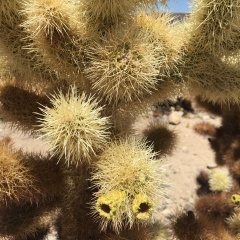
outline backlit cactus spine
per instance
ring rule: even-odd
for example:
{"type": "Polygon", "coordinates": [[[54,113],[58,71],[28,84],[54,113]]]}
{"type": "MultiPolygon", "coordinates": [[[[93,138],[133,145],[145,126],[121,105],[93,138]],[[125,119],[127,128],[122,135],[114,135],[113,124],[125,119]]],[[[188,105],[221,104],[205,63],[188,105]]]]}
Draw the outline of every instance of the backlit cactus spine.
{"type": "MultiPolygon", "coordinates": [[[[16,168],[12,169],[15,176],[24,176],[21,184],[15,177],[6,190],[9,195],[3,196],[0,206],[3,217],[0,221],[0,237],[25,238],[31,235],[37,240],[46,235],[50,227],[46,214],[54,212],[56,216],[56,227],[59,239],[95,239],[107,237],[110,232],[114,236],[124,234],[128,231],[137,236],[136,224],[145,231],[144,223],[149,221],[161,198],[165,197],[164,182],[165,171],[160,160],[155,159],[156,153],[142,140],[136,140],[129,130],[138,113],[132,109],[142,100],[148,98],[144,106],[148,106],[159,99],[164,99],[169,88],[174,94],[174,84],[170,77],[170,66],[174,65],[178,56],[178,48],[171,46],[171,29],[169,16],[159,16],[162,28],[166,28],[159,37],[157,31],[158,21],[149,15],[150,20],[144,11],[148,11],[158,4],[165,4],[165,1],[104,1],[99,6],[99,1],[69,1],[43,0],[25,1],[15,0],[10,3],[1,0],[0,22],[2,29],[1,48],[9,63],[10,78],[5,78],[3,73],[0,94],[4,116],[10,121],[13,127],[27,133],[40,135],[47,146],[47,155],[42,156],[20,153],[11,157],[11,149],[8,144],[2,145],[9,155],[4,166],[10,172],[7,166],[12,161],[16,162],[16,168]],[[116,175],[118,158],[125,149],[130,170],[122,166],[122,174],[128,170],[130,189],[126,188],[128,182],[112,187],[106,175],[109,166],[116,175]],[[6,220],[18,206],[21,217],[21,211],[25,211],[26,225],[22,225],[18,218],[14,225],[6,220]],[[121,120],[129,127],[125,129],[119,123],[118,113],[124,110],[121,120]],[[49,185],[42,178],[42,174],[35,169],[41,164],[39,170],[48,175],[49,185]],[[133,114],[127,122],[123,119],[133,110],[133,114]],[[54,174],[43,171],[44,167],[49,168],[54,174]],[[105,170],[99,169],[100,164],[106,165],[105,170]],[[162,52],[162,48],[169,50],[166,54],[162,52]],[[144,164],[143,169],[134,164],[144,164]],[[104,188],[99,187],[104,180],[104,188]],[[22,226],[24,234],[19,233],[22,226]],[[45,218],[46,226],[41,223],[45,218]],[[143,7],[140,14],[136,12],[143,7]],[[117,155],[109,156],[116,151],[117,155]],[[154,170],[160,166],[159,172],[154,170]],[[130,109],[124,108],[130,104],[130,109]],[[151,34],[153,28],[155,32],[151,34]]],[[[1,183],[9,182],[10,176],[4,172],[1,183]]]]}
{"type": "MultiPolygon", "coordinates": [[[[141,135],[141,140],[133,136],[132,125],[140,113],[148,107],[155,103],[177,95],[181,89],[190,89],[190,93],[197,94],[210,101],[221,103],[226,102],[239,103],[239,70],[238,66],[239,4],[237,0],[209,0],[193,1],[194,10],[184,23],[173,24],[170,15],[156,12],[156,6],[166,4],[166,0],[90,0],[24,0],[0,1],[0,47],[2,55],[7,58],[7,70],[12,74],[8,78],[3,74],[0,89],[0,98],[4,115],[17,129],[33,134],[41,135],[49,150],[45,155],[29,154],[11,148],[9,143],[3,142],[1,173],[1,190],[0,209],[2,215],[0,221],[0,238],[25,239],[32,235],[36,239],[42,239],[49,228],[48,224],[42,224],[42,220],[47,221],[49,212],[56,212],[56,227],[59,239],[111,239],[128,236],[139,239],[150,236],[152,216],[166,194],[164,189],[166,184],[165,169],[161,164],[161,157],[171,153],[176,141],[176,134],[159,124],[151,124],[141,135]],[[20,230],[22,226],[21,215],[25,218],[24,232],[20,230]],[[154,129],[164,138],[160,141],[154,133],[154,129]],[[15,208],[19,210],[18,217],[14,217],[15,208]],[[25,179],[22,183],[18,177],[25,179]]],[[[210,229],[202,235],[206,239],[214,239],[215,230],[210,229]]],[[[190,214],[186,219],[194,222],[198,219],[190,214]]],[[[184,235],[180,228],[180,235],[176,234],[181,240],[184,235]]]]}

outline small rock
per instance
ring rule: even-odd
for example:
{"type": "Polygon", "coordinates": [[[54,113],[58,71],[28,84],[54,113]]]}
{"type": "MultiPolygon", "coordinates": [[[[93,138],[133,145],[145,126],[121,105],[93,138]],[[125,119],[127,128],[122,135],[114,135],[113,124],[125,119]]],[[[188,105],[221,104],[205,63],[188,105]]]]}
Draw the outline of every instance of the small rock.
{"type": "Polygon", "coordinates": [[[186,118],[192,119],[195,118],[195,115],[192,113],[188,113],[183,116],[186,118]]]}
{"type": "Polygon", "coordinates": [[[193,197],[190,197],[189,202],[190,204],[194,204],[195,201],[193,197]]]}
{"type": "Polygon", "coordinates": [[[200,119],[201,118],[206,114],[203,112],[198,112],[197,115],[200,119]]]}
{"type": "Polygon", "coordinates": [[[192,205],[191,205],[187,203],[184,207],[184,210],[187,211],[192,211],[193,209],[192,205]]]}
{"type": "Polygon", "coordinates": [[[168,117],[169,116],[163,115],[162,119],[162,123],[165,124],[169,123],[168,117]]]}
{"type": "Polygon", "coordinates": [[[166,204],[162,204],[162,206],[158,208],[159,211],[163,211],[167,208],[166,204]]]}
{"type": "Polygon", "coordinates": [[[172,213],[172,211],[170,209],[166,208],[165,210],[160,213],[162,214],[166,217],[169,217],[172,213]]]}
{"type": "Polygon", "coordinates": [[[184,153],[188,153],[188,148],[187,147],[183,147],[181,148],[184,153]]]}
{"type": "Polygon", "coordinates": [[[199,112],[197,115],[198,117],[204,120],[210,119],[210,116],[204,112],[199,112]]]}
{"type": "Polygon", "coordinates": [[[163,112],[159,110],[155,110],[152,115],[154,116],[152,117],[160,117],[164,114],[161,113],[163,112]]]}
{"type": "Polygon", "coordinates": [[[47,239],[50,240],[56,240],[57,238],[57,236],[51,233],[49,235],[48,233],[47,239]]]}
{"type": "Polygon", "coordinates": [[[183,114],[183,112],[173,111],[172,111],[168,117],[168,120],[170,124],[176,125],[180,123],[181,122],[181,118],[183,114]]]}
{"type": "Polygon", "coordinates": [[[205,115],[201,117],[203,118],[201,119],[206,120],[210,119],[210,116],[209,115],[205,115]]]}
{"type": "Polygon", "coordinates": [[[153,110],[149,110],[147,113],[147,115],[151,115],[149,116],[153,115],[154,111],[153,110]]]}

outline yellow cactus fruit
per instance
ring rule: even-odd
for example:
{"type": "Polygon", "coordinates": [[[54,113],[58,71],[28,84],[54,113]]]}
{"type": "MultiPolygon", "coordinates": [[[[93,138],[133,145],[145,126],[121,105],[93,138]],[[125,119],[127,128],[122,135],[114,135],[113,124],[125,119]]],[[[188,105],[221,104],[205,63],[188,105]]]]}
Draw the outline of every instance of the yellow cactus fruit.
{"type": "Polygon", "coordinates": [[[123,31],[119,34],[108,34],[100,43],[94,42],[89,46],[89,49],[86,54],[90,62],[88,67],[86,69],[86,77],[92,84],[93,89],[97,91],[99,95],[110,103],[129,102],[138,99],[153,92],[156,88],[158,82],[157,78],[159,74],[160,58],[155,53],[157,48],[153,42],[149,42],[136,28],[130,28],[130,31],[123,31]]]}
{"type": "Polygon", "coordinates": [[[147,195],[141,193],[137,195],[136,196],[133,201],[132,208],[134,215],[135,213],[136,218],[140,220],[144,220],[148,219],[152,216],[153,210],[153,204],[151,200],[147,195]]]}
{"type": "Polygon", "coordinates": [[[120,214],[120,215],[122,214],[121,207],[123,207],[125,202],[126,196],[127,195],[123,192],[119,191],[114,191],[100,197],[98,199],[96,203],[96,209],[99,213],[102,216],[108,219],[109,220],[115,217],[120,214]]]}
{"type": "MultiPolygon", "coordinates": [[[[147,147],[147,143],[133,138],[128,138],[127,139],[123,139],[114,142],[101,154],[98,161],[94,165],[95,169],[91,178],[90,179],[98,191],[94,193],[96,198],[98,198],[110,192],[120,191],[126,193],[126,197],[125,204],[122,210],[124,213],[121,218],[117,219],[113,222],[109,222],[108,219],[102,219],[96,211],[93,213],[96,218],[100,218],[99,220],[102,230],[106,229],[109,224],[117,232],[124,228],[131,228],[135,222],[139,220],[133,212],[132,207],[133,202],[136,196],[141,193],[141,196],[148,196],[148,201],[151,206],[149,213],[152,212],[153,206],[158,206],[163,198],[166,194],[165,188],[167,186],[165,174],[166,170],[161,160],[154,160],[155,154],[153,152],[151,147],[147,147]]],[[[140,219],[141,214],[137,215],[140,219]]],[[[141,200],[145,201],[145,198],[141,200]]]]}
{"type": "Polygon", "coordinates": [[[223,169],[215,169],[210,172],[209,180],[210,190],[214,192],[226,192],[230,191],[233,185],[232,181],[233,181],[227,170],[223,169]]]}
{"type": "Polygon", "coordinates": [[[231,197],[232,204],[233,202],[234,204],[239,206],[240,204],[240,195],[238,194],[233,194],[231,197]]]}
{"type": "Polygon", "coordinates": [[[71,87],[65,97],[60,91],[57,96],[53,96],[50,100],[52,104],[53,108],[45,107],[41,108],[42,112],[40,120],[40,131],[45,142],[50,146],[48,149],[52,151],[52,155],[57,155],[60,159],[64,157],[67,163],[72,163],[77,165],[80,162],[84,160],[90,160],[92,156],[96,154],[96,152],[103,150],[108,137],[109,119],[106,117],[101,117],[101,113],[102,107],[98,107],[98,102],[91,97],[87,97],[84,93],[79,96],[75,87],[71,87]]]}
{"type": "Polygon", "coordinates": [[[101,230],[106,230],[107,226],[111,225],[113,229],[118,233],[121,228],[125,218],[124,215],[126,207],[127,196],[125,192],[116,190],[116,191],[109,192],[99,197],[96,202],[92,207],[93,213],[97,219],[98,219],[101,225],[101,230]]]}

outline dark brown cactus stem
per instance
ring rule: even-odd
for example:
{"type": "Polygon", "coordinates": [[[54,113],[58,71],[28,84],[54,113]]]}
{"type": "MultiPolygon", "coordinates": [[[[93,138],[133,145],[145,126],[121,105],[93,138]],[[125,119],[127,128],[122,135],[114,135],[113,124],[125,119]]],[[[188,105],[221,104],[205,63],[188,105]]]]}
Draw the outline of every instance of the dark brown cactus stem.
{"type": "Polygon", "coordinates": [[[25,90],[13,85],[5,85],[0,90],[0,100],[2,104],[2,110],[4,110],[3,114],[5,115],[6,119],[12,123],[12,126],[23,131],[32,132],[37,129],[39,115],[37,114],[42,112],[40,109],[41,105],[50,107],[51,105],[50,101],[46,95],[38,95],[32,91],[25,90]]]}
{"type": "Polygon", "coordinates": [[[89,203],[90,203],[92,194],[93,193],[90,187],[88,180],[90,175],[89,168],[88,164],[82,162],[78,167],[74,166],[70,166],[64,170],[65,175],[65,179],[67,182],[65,193],[62,199],[60,207],[61,207],[61,212],[59,218],[57,222],[58,235],[58,239],[63,240],[78,240],[99,239],[100,233],[98,224],[95,222],[90,213],[91,211],[89,203]]]}
{"type": "Polygon", "coordinates": [[[35,203],[29,202],[22,203],[24,204],[18,203],[12,203],[4,207],[0,207],[1,212],[0,227],[0,236],[10,236],[16,239],[24,240],[31,236],[46,235],[50,229],[53,220],[53,217],[59,203],[59,198],[53,198],[49,201],[35,203]]]}

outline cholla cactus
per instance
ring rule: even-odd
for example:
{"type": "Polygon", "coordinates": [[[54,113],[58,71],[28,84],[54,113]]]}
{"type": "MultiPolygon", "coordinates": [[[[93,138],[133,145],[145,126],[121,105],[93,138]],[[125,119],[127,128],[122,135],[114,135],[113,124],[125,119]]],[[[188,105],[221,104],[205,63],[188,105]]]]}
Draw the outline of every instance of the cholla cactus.
{"type": "Polygon", "coordinates": [[[233,181],[227,170],[228,169],[215,169],[217,170],[212,170],[211,175],[210,173],[209,180],[210,190],[214,192],[218,192],[216,191],[223,192],[227,192],[231,190],[233,184],[232,181],[233,181]]]}
{"type": "Polygon", "coordinates": [[[87,78],[93,83],[93,89],[96,89],[101,96],[107,98],[108,102],[115,102],[124,101],[129,102],[141,97],[145,94],[148,94],[155,90],[158,82],[157,77],[159,73],[160,60],[159,56],[155,56],[155,49],[154,42],[152,43],[141,34],[136,28],[128,32],[121,32],[116,36],[109,36],[109,38],[105,39],[99,44],[94,43],[94,45],[90,47],[90,52],[86,55],[90,59],[91,65],[86,70],[87,78]],[[150,54],[146,57],[143,56],[146,50],[150,54]]]}
{"type": "MultiPolygon", "coordinates": [[[[105,239],[118,239],[123,237],[153,239],[159,230],[152,226],[153,215],[166,194],[165,188],[168,183],[166,177],[166,167],[163,166],[161,157],[171,154],[177,139],[176,133],[169,130],[165,125],[153,123],[141,131],[140,136],[133,136],[133,126],[139,114],[155,103],[178,95],[183,89],[211,102],[216,102],[220,113],[219,106],[226,102],[233,104],[239,104],[239,4],[237,0],[192,0],[193,10],[184,23],[174,23],[171,14],[160,13],[156,10],[159,5],[167,5],[167,0],[11,0],[0,0],[0,30],[1,69],[0,100],[5,118],[11,123],[12,127],[27,133],[40,135],[49,146],[44,154],[26,153],[13,148],[5,142],[0,144],[0,237],[6,239],[39,239],[44,237],[49,229],[49,213],[56,213],[58,238],[66,240],[105,239]]],[[[213,187],[214,191],[222,190],[223,192],[200,201],[196,208],[199,215],[199,220],[192,215],[179,217],[195,222],[190,226],[200,225],[199,235],[205,239],[214,239],[222,234],[228,239],[229,235],[226,229],[219,230],[224,225],[220,222],[216,231],[212,229],[205,231],[201,213],[209,214],[208,218],[214,218],[218,208],[224,219],[234,212],[230,200],[226,204],[222,204],[230,192],[230,183],[223,188],[213,187]],[[222,199],[218,205],[217,197],[222,199]]],[[[222,138],[212,145],[219,154],[222,165],[226,163],[234,180],[239,180],[238,148],[237,136],[228,145],[230,150],[221,146],[235,130],[229,123],[235,115],[227,115],[225,110],[224,130],[228,130],[232,133],[224,135],[219,129],[212,131],[213,138],[222,138]]],[[[194,238],[191,226],[186,234],[181,228],[176,235],[181,239],[194,238]]],[[[213,183],[218,178],[211,178],[213,183]]],[[[237,191],[233,183],[233,191],[237,191]]]]}
{"type": "Polygon", "coordinates": [[[96,155],[96,152],[103,150],[106,144],[109,133],[108,131],[109,123],[108,118],[102,117],[100,113],[103,107],[98,107],[98,102],[90,97],[88,99],[84,93],[80,96],[77,95],[77,90],[73,86],[66,96],[61,93],[51,99],[52,107],[39,108],[42,110],[42,118],[40,118],[40,130],[43,134],[42,136],[50,146],[50,150],[52,150],[54,155],[58,155],[60,159],[63,158],[69,163],[70,162],[78,164],[79,161],[90,160],[93,155],[96,155]]]}
{"type": "Polygon", "coordinates": [[[167,185],[166,178],[166,170],[160,160],[154,160],[155,154],[151,151],[152,149],[147,147],[146,143],[141,141],[130,138],[130,139],[113,142],[103,153],[99,158],[95,165],[95,170],[91,179],[94,185],[98,190],[95,194],[97,200],[93,204],[93,212],[96,217],[101,219],[102,229],[106,229],[109,224],[117,231],[121,230],[125,224],[131,227],[140,220],[147,220],[151,218],[154,207],[159,204],[166,194],[166,190],[164,189],[164,185],[167,185]],[[103,199],[111,202],[111,207],[108,203],[108,208],[105,212],[107,215],[100,217],[98,213],[100,208],[95,209],[95,204],[99,207],[99,203],[103,203],[103,199]],[[116,217],[112,218],[108,214],[112,213],[112,205],[117,205],[120,198],[122,203],[122,204],[116,213],[116,217]],[[116,193],[120,194],[117,200],[116,193]],[[117,192],[121,190],[121,194],[117,192]]]}
{"type": "Polygon", "coordinates": [[[34,178],[31,174],[29,170],[23,163],[21,157],[22,157],[20,152],[14,151],[12,146],[8,142],[7,144],[5,140],[0,143],[0,158],[1,168],[0,193],[0,201],[8,203],[12,199],[19,201],[26,197],[31,199],[31,191],[28,190],[34,185],[34,178]]]}
{"type": "Polygon", "coordinates": [[[231,231],[232,232],[237,235],[238,234],[240,233],[240,221],[239,210],[236,210],[236,214],[235,212],[233,215],[226,219],[226,223],[227,223],[231,231]]]}

